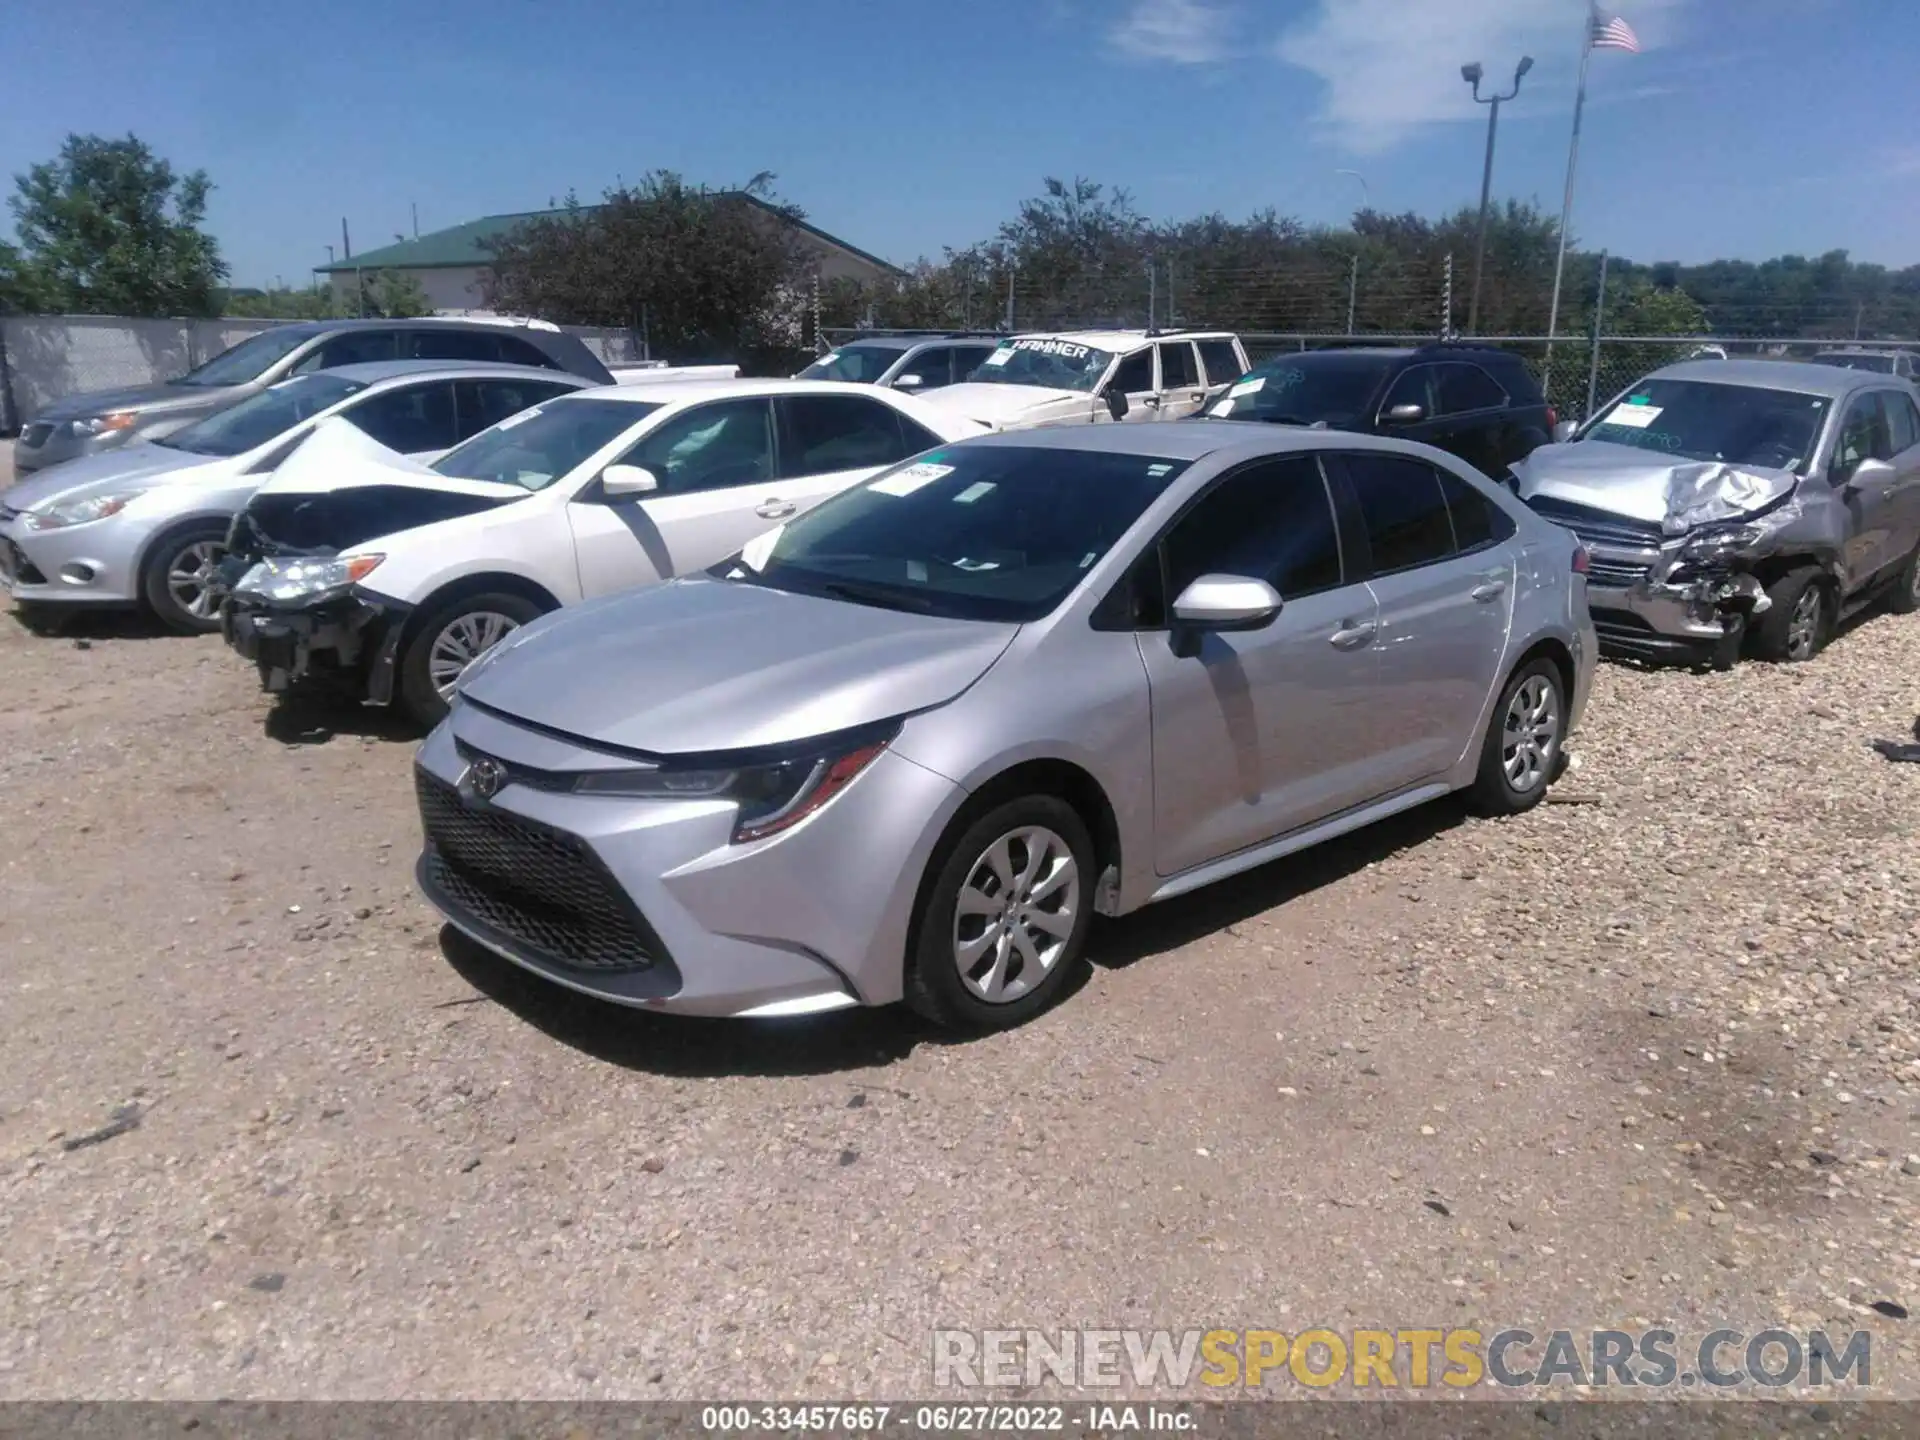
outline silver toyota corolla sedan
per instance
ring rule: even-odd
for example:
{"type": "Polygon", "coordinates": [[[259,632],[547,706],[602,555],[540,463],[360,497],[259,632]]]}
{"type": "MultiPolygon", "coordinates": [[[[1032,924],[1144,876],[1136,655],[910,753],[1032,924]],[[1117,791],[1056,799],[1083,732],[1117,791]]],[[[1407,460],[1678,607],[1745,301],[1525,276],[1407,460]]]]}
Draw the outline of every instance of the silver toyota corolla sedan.
{"type": "Polygon", "coordinates": [[[1541,800],[1587,699],[1595,654],[1580,544],[1460,461],[1429,447],[1357,435],[1203,422],[1013,432],[931,450],[765,535],[707,573],[568,609],[529,624],[470,669],[415,767],[425,837],[418,882],[453,924],[486,947],[564,986],[630,1005],[701,1015],[773,1017],[904,1000],[939,1023],[974,1030],[1019,1024],[1056,998],[1085,946],[1092,914],[1123,915],[1459,789],[1487,813],[1516,814],[1541,800]]]}

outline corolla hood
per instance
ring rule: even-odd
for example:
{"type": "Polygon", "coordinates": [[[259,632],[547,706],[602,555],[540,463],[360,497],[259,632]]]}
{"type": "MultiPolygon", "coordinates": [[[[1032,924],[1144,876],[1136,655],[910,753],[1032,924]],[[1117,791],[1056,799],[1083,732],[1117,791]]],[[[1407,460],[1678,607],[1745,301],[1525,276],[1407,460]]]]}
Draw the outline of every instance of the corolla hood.
{"type": "Polygon", "coordinates": [[[1521,499],[1545,498],[1601,510],[1660,526],[1669,534],[1683,534],[1705,524],[1737,520],[1792,493],[1797,476],[1790,470],[1670,457],[1635,447],[1590,439],[1542,446],[1512,467],[1521,499]]]}
{"type": "Polygon", "coordinates": [[[261,487],[247,505],[246,519],[268,549],[341,550],[375,538],[526,499],[529,492],[516,485],[447,477],[374,441],[345,419],[325,419],[261,487]]]}
{"type": "Polygon", "coordinates": [[[222,457],[213,457],[138,441],[125,447],[63,462],[0,491],[0,505],[17,510],[27,510],[107,492],[140,489],[183,478],[213,466],[226,467],[222,457]]]}
{"type": "Polygon", "coordinates": [[[942,704],[964,691],[1001,656],[1019,626],[942,619],[778,591],[746,583],[694,577],[598,600],[550,614],[517,632],[471,673],[461,693],[482,706],[594,742],[655,754],[680,754],[752,748],[802,740],[942,704]]]}
{"type": "Polygon", "coordinates": [[[36,422],[56,422],[93,417],[118,411],[136,410],[145,413],[158,413],[173,410],[210,410],[226,399],[231,387],[206,387],[169,382],[69,396],[53,402],[34,413],[31,418],[36,422]]]}
{"type": "Polygon", "coordinates": [[[929,392],[922,398],[928,403],[996,429],[1014,429],[1051,422],[1089,420],[1100,405],[1091,394],[1067,390],[1003,383],[960,383],[929,392]]]}

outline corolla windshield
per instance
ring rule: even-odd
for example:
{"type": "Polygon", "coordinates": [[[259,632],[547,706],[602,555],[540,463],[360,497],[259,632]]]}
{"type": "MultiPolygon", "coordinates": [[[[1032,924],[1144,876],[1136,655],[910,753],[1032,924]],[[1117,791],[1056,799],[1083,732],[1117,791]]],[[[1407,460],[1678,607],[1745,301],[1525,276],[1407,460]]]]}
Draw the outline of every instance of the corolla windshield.
{"type": "Polygon", "coordinates": [[[1347,352],[1298,354],[1270,361],[1250,371],[1209,402],[1202,412],[1206,417],[1305,425],[1323,422],[1331,427],[1353,424],[1368,418],[1373,398],[1393,362],[1385,357],[1347,352]]]}
{"type": "Polygon", "coordinates": [[[1579,438],[1632,446],[1684,459],[1806,472],[1830,403],[1827,398],[1789,391],[1690,380],[1652,379],[1638,384],[1589,423],[1579,438]]]}
{"type": "Polygon", "coordinates": [[[448,477],[516,485],[531,492],[542,490],[586,461],[591,456],[662,407],[661,403],[588,398],[561,397],[520,412],[469,439],[434,462],[431,468],[448,477]]]}
{"type": "Polygon", "coordinates": [[[1091,393],[1114,359],[1114,353],[1066,339],[1028,338],[1003,343],[966,377],[970,382],[1012,384],[1091,393]]]}
{"type": "Polygon", "coordinates": [[[201,366],[172,382],[176,385],[215,387],[245,384],[257,379],[272,365],[312,338],[314,333],[293,326],[265,331],[225,350],[201,366]]]}
{"type": "Polygon", "coordinates": [[[877,383],[881,377],[904,353],[904,348],[871,344],[851,344],[824,356],[805,368],[796,378],[870,384],[877,383]]]}
{"type": "Polygon", "coordinates": [[[317,372],[285,380],[230,407],[154,442],[160,445],[210,456],[232,457],[273,440],[295,426],[317,416],[365,388],[364,384],[317,372]]]}
{"type": "Polygon", "coordinates": [[[709,572],[724,579],[949,618],[1025,623],[1052,612],[1189,463],[1156,457],[1050,448],[982,445],[934,451],[832,499],[756,542],[709,572]]]}

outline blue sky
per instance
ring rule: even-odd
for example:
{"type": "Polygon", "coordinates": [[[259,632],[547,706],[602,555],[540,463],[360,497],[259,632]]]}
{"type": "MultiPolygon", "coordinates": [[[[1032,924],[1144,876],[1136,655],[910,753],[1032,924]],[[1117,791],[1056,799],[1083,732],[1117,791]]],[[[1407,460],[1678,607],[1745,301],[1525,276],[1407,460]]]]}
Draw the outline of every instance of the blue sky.
{"type": "MultiPolygon", "coordinates": [[[[1536,59],[1518,102],[1503,109],[1495,191],[1559,207],[1584,0],[708,0],[332,0],[316,7],[206,0],[170,6],[76,0],[11,7],[7,80],[0,88],[0,171],[53,156],[67,131],[136,132],[180,168],[205,167],[216,183],[210,218],[239,283],[302,282],[348,216],[356,250],[391,242],[417,203],[421,232],[604,187],[658,166],[721,185],[767,169],[819,227],[897,261],[983,237],[1050,173],[1127,186],[1149,215],[1243,214],[1268,205],[1311,221],[1342,221],[1365,192],[1377,208],[1435,213],[1477,200],[1485,117],[1457,75],[1468,59],[1505,78],[1522,52],[1536,59]]],[[[1859,259],[1920,263],[1920,111],[1912,104],[1920,47],[1913,0],[1617,0],[1647,51],[1594,58],[1573,231],[1582,242],[1648,261],[1849,249],[1859,259]]]]}

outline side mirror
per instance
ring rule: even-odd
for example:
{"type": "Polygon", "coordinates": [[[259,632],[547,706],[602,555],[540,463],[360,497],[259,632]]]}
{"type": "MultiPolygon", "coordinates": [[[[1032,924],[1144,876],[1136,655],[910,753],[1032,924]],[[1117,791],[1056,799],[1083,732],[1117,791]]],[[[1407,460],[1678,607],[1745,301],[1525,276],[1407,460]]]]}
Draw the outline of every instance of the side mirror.
{"type": "Polygon", "coordinates": [[[1858,490],[1870,484],[1891,483],[1897,477],[1894,468],[1888,461],[1875,458],[1866,458],[1859,461],[1842,483],[1842,487],[1849,491],[1858,490]]]}
{"type": "Polygon", "coordinates": [[[924,383],[923,377],[915,372],[897,377],[892,383],[894,389],[911,390],[922,387],[924,383]]]}
{"type": "Polygon", "coordinates": [[[1179,594],[1172,608],[1172,618],[1177,625],[1205,631],[1243,631],[1263,628],[1278,615],[1282,607],[1282,598],[1271,585],[1260,579],[1212,572],[1198,577],[1179,594]]]}
{"type": "Polygon", "coordinates": [[[1106,391],[1104,397],[1107,410],[1112,420],[1116,422],[1123,420],[1129,412],[1129,403],[1127,395],[1115,385],[1106,391]]]}
{"type": "Polygon", "coordinates": [[[613,464],[606,467],[601,476],[602,491],[609,498],[646,494],[657,491],[660,483],[654,473],[644,467],[621,464],[613,464]]]}
{"type": "Polygon", "coordinates": [[[1572,421],[1559,421],[1552,428],[1552,442],[1557,443],[1565,443],[1572,439],[1576,428],[1572,421]]]}
{"type": "Polygon", "coordinates": [[[1384,418],[1388,423],[1405,425],[1418,423],[1427,417],[1426,406],[1414,403],[1404,403],[1390,407],[1384,418]]]}

